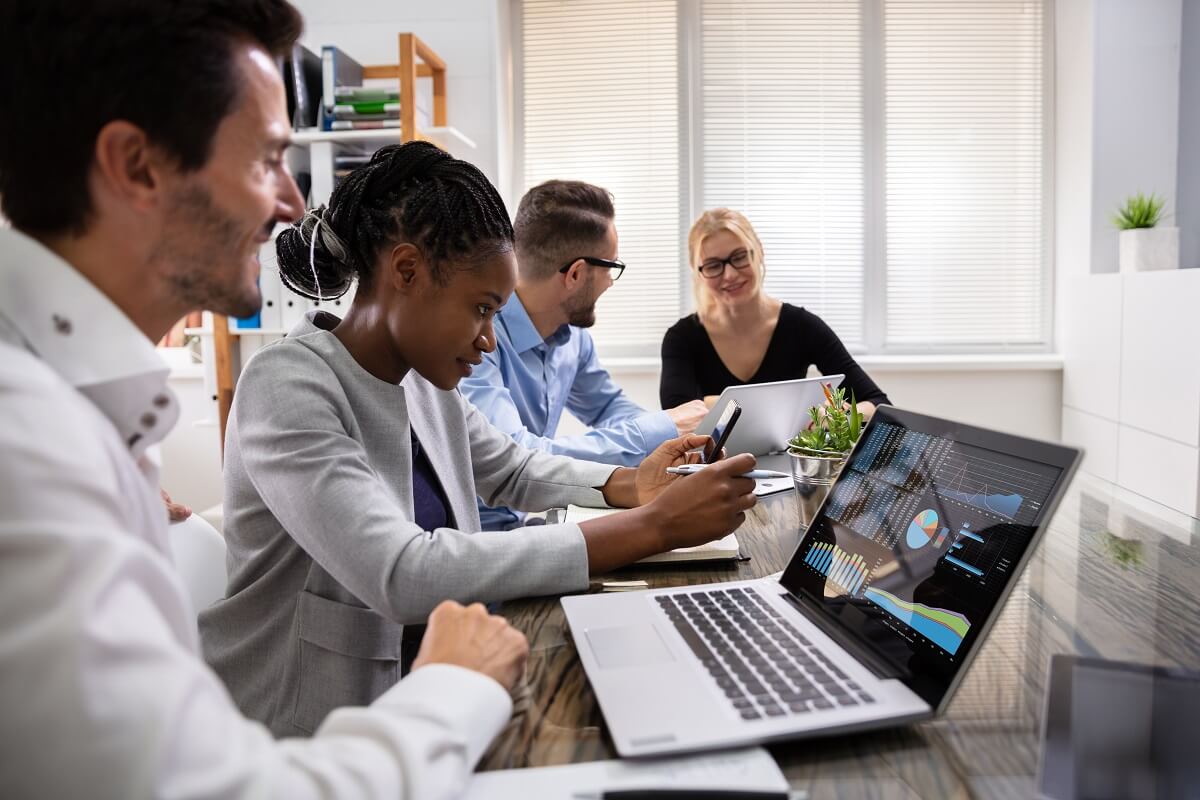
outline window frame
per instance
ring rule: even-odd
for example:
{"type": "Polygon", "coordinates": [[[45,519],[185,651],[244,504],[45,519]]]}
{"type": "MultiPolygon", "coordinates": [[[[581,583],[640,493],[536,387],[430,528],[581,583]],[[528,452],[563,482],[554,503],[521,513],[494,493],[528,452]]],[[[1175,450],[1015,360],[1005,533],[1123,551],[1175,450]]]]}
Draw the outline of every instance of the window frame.
{"type": "MultiPolygon", "coordinates": [[[[864,151],[863,342],[847,346],[855,355],[958,355],[1031,354],[1055,352],[1054,179],[1054,77],[1055,73],[1054,26],[1056,0],[1042,0],[1042,188],[1041,329],[1039,342],[1027,344],[942,344],[932,348],[887,343],[886,178],[884,0],[860,0],[863,22],[862,42],[864,151]]],[[[680,219],[679,224],[679,300],[682,315],[695,311],[685,239],[692,221],[703,209],[703,102],[701,53],[703,0],[677,0],[679,100],[680,219]]],[[[524,193],[524,69],[522,0],[511,0],[513,129],[511,174],[513,205],[524,193]]],[[[645,343],[645,356],[658,356],[659,342],[645,343]]],[[[604,354],[604,342],[597,341],[597,348],[604,354]]]]}

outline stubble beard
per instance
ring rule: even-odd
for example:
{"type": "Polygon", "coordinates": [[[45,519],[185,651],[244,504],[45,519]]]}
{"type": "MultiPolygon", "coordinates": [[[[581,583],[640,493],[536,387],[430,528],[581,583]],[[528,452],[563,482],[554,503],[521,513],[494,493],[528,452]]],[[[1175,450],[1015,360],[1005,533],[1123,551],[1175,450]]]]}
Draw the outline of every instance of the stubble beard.
{"type": "Polygon", "coordinates": [[[582,302],[573,298],[568,303],[566,307],[567,316],[569,325],[581,328],[590,328],[596,324],[596,299],[594,295],[594,276],[589,276],[588,280],[578,297],[589,298],[582,302]]]}
{"type": "Polygon", "coordinates": [[[239,251],[246,226],[217,207],[206,187],[193,185],[179,190],[169,201],[169,226],[151,253],[151,263],[165,281],[173,298],[190,310],[207,310],[234,317],[249,317],[260,311],[262,299],[258,286],[247,282],[244,273],[244,255],[239,251]]]}

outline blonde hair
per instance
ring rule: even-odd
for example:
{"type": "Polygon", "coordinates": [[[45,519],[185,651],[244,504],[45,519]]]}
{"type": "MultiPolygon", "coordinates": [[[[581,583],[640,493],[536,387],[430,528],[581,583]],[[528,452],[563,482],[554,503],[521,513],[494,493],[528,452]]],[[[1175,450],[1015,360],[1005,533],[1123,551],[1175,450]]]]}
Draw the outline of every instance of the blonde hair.
{"type": "Polygon", "coordinates": [[[738,238],[750,252],[752,266],[758,277],[760,292],[765,278],[765,262],[761,241],[747,217],[738,211],[727,208],[715,208],[702,213],[692,226],[688,235],[687,244],[694,295],[698,312],[703,319],[715,302],[708,290],[708,281],[698,271],[703,241],[719,231],[728,231],[738,238]]]}

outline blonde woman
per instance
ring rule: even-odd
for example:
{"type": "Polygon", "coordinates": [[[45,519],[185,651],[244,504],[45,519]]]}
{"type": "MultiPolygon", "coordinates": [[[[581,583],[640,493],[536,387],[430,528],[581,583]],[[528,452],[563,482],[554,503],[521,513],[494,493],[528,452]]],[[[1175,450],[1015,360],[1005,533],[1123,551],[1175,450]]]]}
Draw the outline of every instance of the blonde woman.
{"type": "Polygon", "coordinates": [[[887,396],[859,366],[830,327],[812,312],[771,297],[763,289],[765,266],[762,245],[749,220],[740,212],[720,207],[703,213],[689,231],[688,248],[697,312],[681,319],[667,331],[663,341],[660,398],[663,408],[671,408],[689,400],[703,399],[710,407],[726,386],[803,378],[813,363],[824,374],[843,373],[848,396],[852,390],[859,407],[869,418],[877,405],[888,402],[887,396]]]}

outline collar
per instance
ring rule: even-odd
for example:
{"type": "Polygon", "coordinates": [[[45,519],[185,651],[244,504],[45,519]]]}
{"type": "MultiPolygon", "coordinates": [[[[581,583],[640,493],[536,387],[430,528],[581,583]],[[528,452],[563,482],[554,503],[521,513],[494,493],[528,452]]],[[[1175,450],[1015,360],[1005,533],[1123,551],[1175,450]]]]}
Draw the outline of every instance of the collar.
{"type": "Polygon", "coordinates": [[[179,404],[166,385],[169,369],[152,344],[117,306],[73,267],[40,243],[14,229],[0,230],[0,314],[10,322],[26,348],[87,397],[109,418],[136,458],[165,437],[179,416],[179,404]]]}
{"type": "Polygon", "coordinates": [[[566,343],[571,337],[570,325],[564,324],[543,340],[530,318],[518,294],[514,291],[509,300],[501,310],[498,315],[512,345],[518,354],[544,344],[551,347],[557,347],[566,343]]]}

